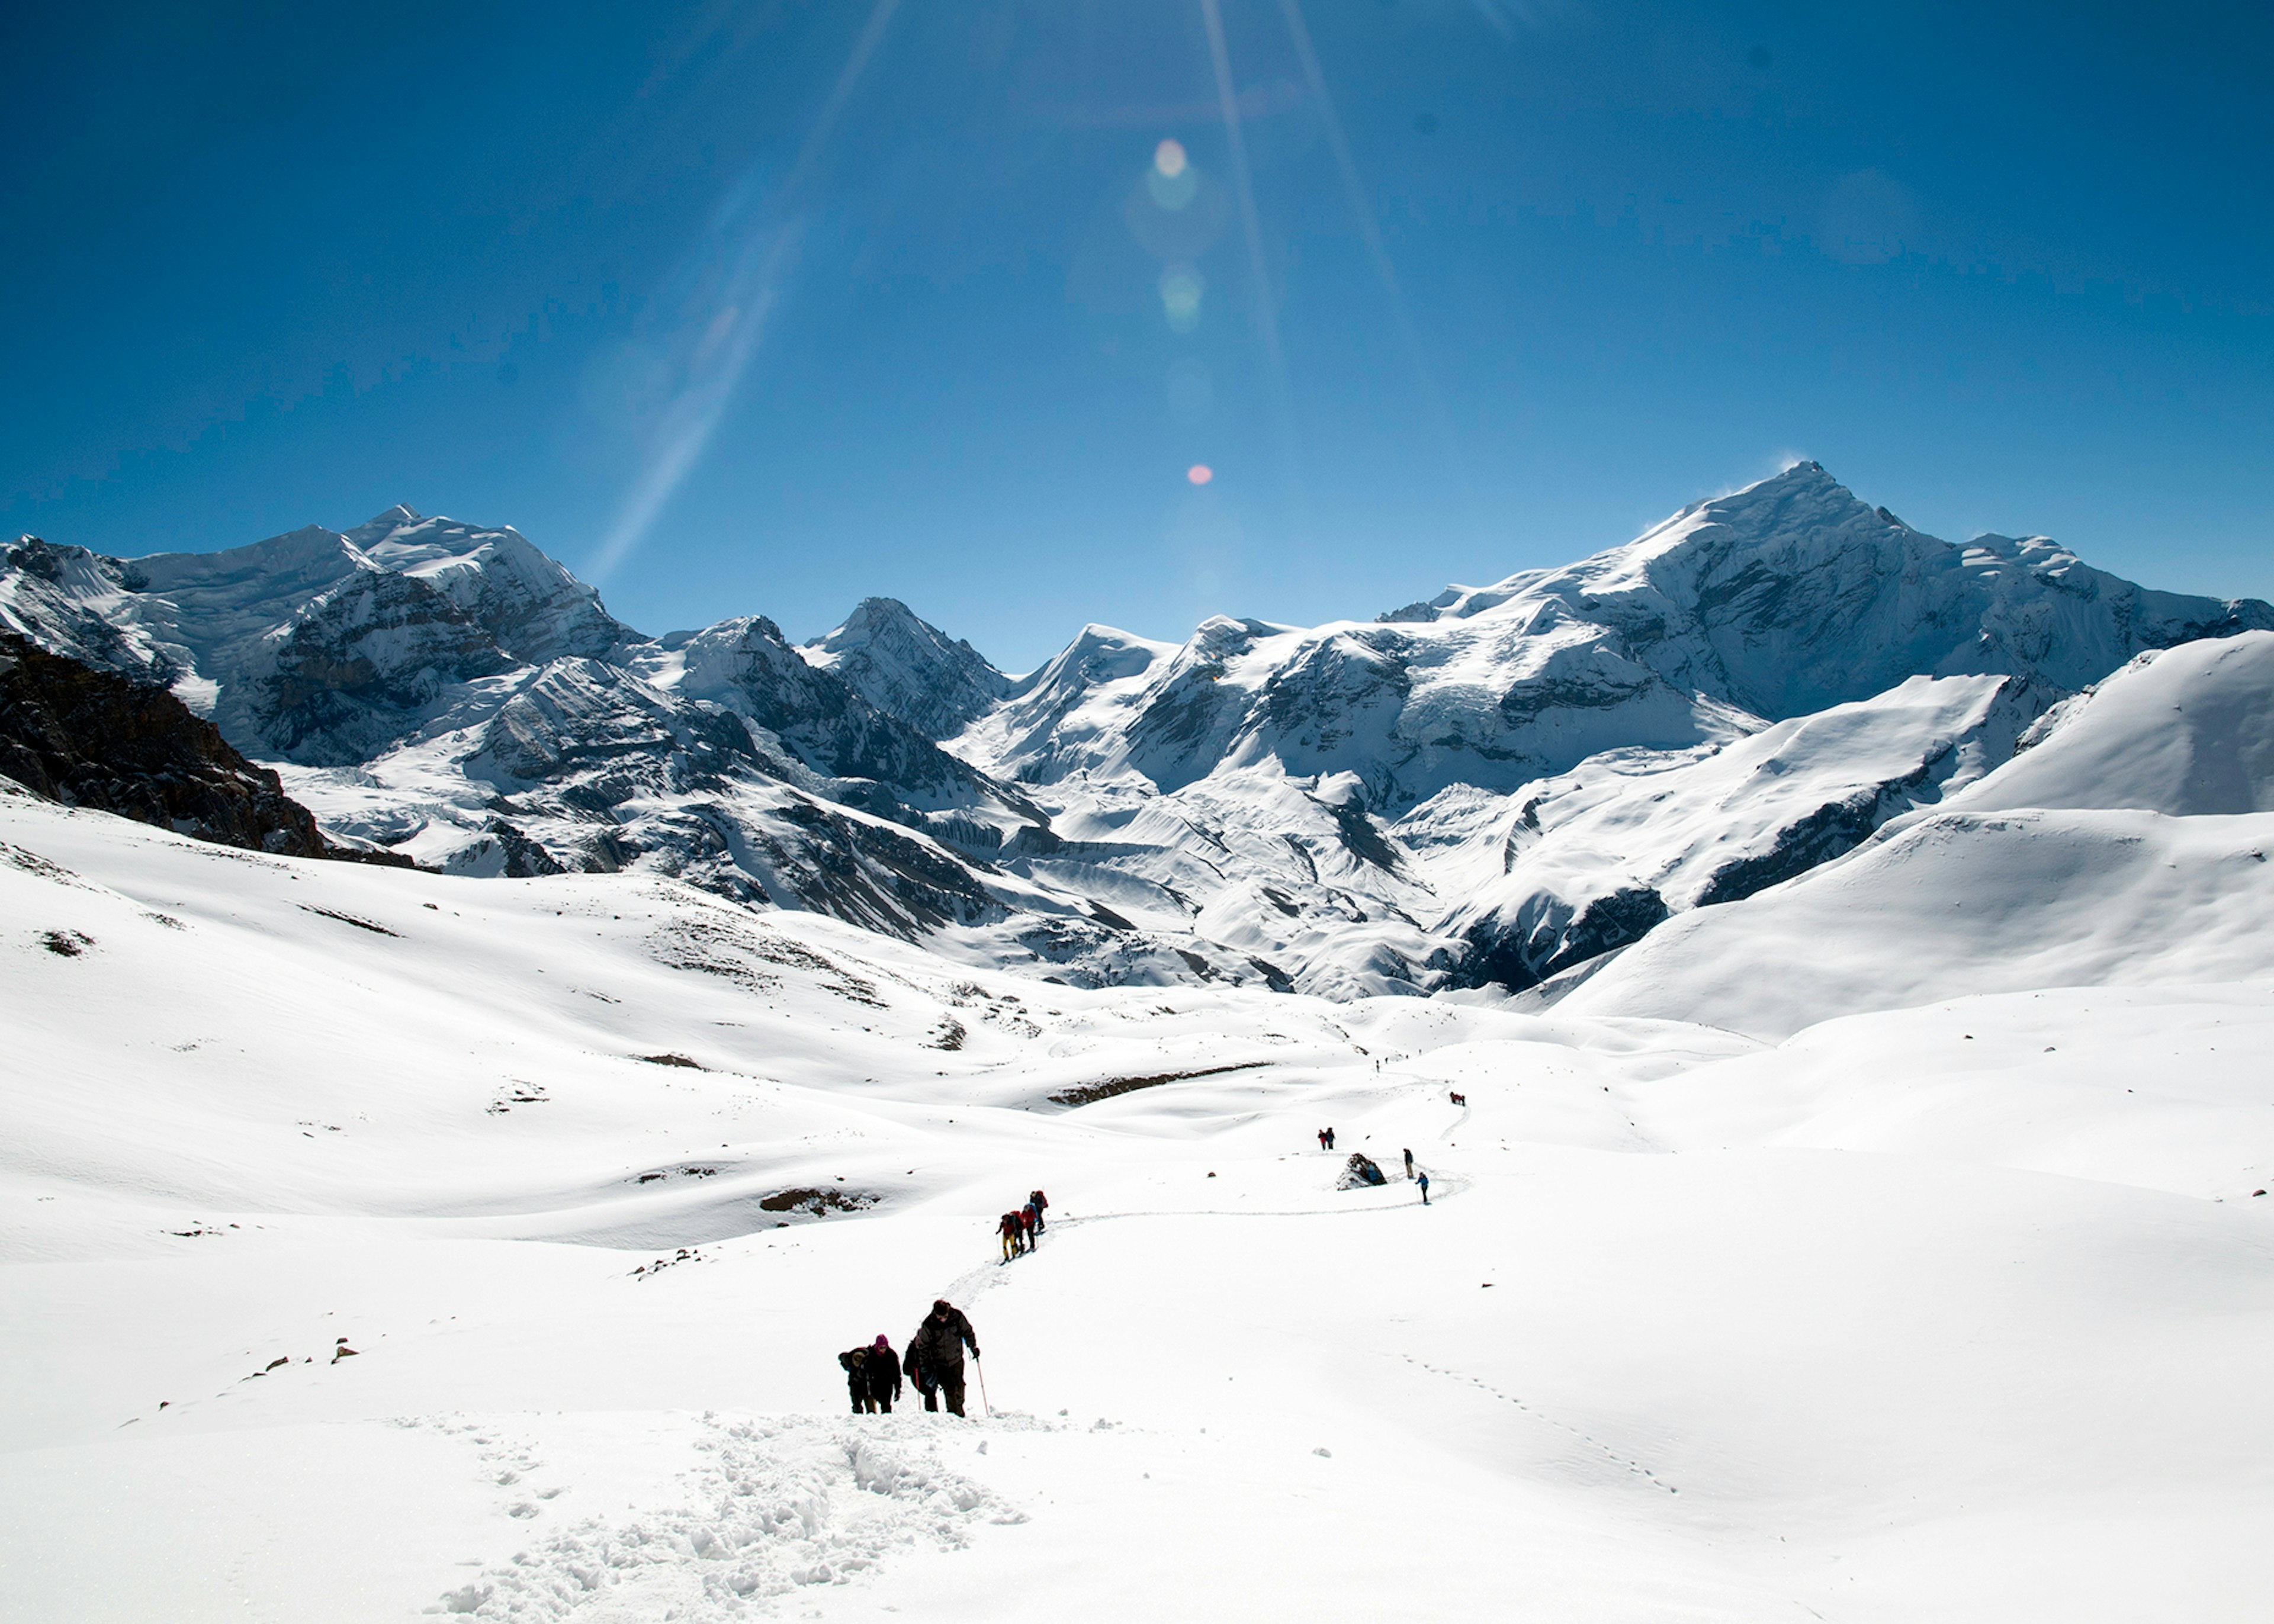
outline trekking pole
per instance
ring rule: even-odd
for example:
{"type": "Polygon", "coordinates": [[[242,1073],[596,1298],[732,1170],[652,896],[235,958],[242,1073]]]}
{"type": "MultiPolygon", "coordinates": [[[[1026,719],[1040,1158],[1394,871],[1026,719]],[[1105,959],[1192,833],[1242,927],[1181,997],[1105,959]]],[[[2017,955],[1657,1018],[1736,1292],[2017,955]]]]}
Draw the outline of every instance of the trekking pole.
{"type": "Polygon", "coordinates": [[[974,1359],[974,1367],[977,1375],[983,1400],[983,1417],[991,1419],[991,1408],[989,1403],[983,1373],[983,1364],[975,1354],[974,1359]]]}

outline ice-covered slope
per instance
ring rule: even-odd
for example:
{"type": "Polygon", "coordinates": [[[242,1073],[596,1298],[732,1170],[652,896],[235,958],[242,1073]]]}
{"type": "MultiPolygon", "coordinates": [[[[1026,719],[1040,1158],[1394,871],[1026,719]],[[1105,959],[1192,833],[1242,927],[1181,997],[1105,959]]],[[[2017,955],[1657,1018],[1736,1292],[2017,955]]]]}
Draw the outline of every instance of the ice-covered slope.
{"type": "Polygon", "coordinates": [[[1575,1011],[1665,1016],[1779,1036],[1841,1013],[1907,1007],[1973,994],[2037,988],[2173,985],[2274,974],[2274,933],[2264,927],[2274,886],[2274,787],[2268,717],[2274,709],[2274,636],[2253,633],[2147,656],[2043,719],[2031,747],[1934,808],[1895,818],[1851,854],[1740,903],[1683,917],[1580,981],[1562,1001],[1575,1011]]]}
{"type": "Polygon", "coordinates": [[[1712,1029],[1406,998],[1337,1004],[1251,990],[1038,988],[807,914],[757,915],[652,874],[477,883],[235,853],[0,793],[0,1575],[27,1618],[371,1622],[429,1614],[500,1620],[1000,1619],[1006,1596],[1046,1616],[1308,1620],[1404,1612],[1639,1621],[2257,1618],[2265,1590],[2272,1214],[2274,1002],[2263,981],[2163,996],[2028,994],[1827,1024],[1775,1051],[1712,1029]],[[986,1354],[970,1417],[848,1417],[836,1350],[907,1333],[937,1295],[968,1309],[986,1354]],[[993,1214],[1039,1183],[1054,1203],[1037,1254],[996,1266],[993,1214]],[[1390,1170],[1380,1190],[1334,1187],[1352,1147],[1390,1170]],[[1406,1147],[1434,1181],[1428,1208],[1401,1174],[1406,1147]]]}
{"type": "Polygon", "coordinates": [[[2143,812],[2024,810],[1984,813],[1937,809],[1912,816],[1841,861],[1744,901],[1676,917],[1583,981],[1562,1003],[1577,1013],[1637,1015],[1702,1022],[1773,1039],[1841,1013],[1907,1008],[1981,993],[2083,986],[2180,986],[2273,976],[2274,815],[2177,819],[2143,812]]]}
{"type": "Polygon", "coordinates": [[[2274,634],[2252,632],[2141,656],[2105,681],[2053,709],[2033,728],[2015,759],[1955,799],[1955,804],[1979,809],[2028,807],[2150,809],[2177,816],[2274,811],[2274,634]]]}
{"type": "Polygon", "coordinates": [[[1740,900],[1847,852],[1894,817],[1946,796],[2007,759],[2017,734],[2041,709],[2032,687],[2018,678],[1918,676],[1877,697],[1781,723],[1709,754],[1610,752],[1539,786],[1508,814],[1498,868],[1467,888],[1446,926],[1465,943],[1464,976],[1522,989],[1640,937],[1674,913],[1740,900]]]}

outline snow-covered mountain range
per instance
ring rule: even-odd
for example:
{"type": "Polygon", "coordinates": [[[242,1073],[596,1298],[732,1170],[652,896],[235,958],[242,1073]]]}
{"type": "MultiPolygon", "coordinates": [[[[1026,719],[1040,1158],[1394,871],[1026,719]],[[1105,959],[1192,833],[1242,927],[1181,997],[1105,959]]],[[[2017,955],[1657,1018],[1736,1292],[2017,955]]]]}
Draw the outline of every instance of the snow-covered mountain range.
{"type": "Polygon", "coordinates": [[[248,756],[274,765],[331,837],[468,876],[651,869],[750,904],[816,910],[960,958],[1086,985],[1210,981],[1348,996],[1495,981],[1522,989],[1630,942],[1685,910],[1737,900],[1849,851],[1891,820],[1962,790],[2000,765],[2038,716],[2144,652],[2274,626],[2269,605],[2161,594],[2092,569],[2045,538],[1943,543],[1859,500],[1818,465],[1806,462],[1573,565],[1445,593],[1383,616],[1306,628],[1217,616],[1178,646],[1091,625],[1041,670],[1013,678],[892,599],[868,599],[835,631],[800,649],[762,616],[649,638],[612,619],[594,591],[517,534],[395,509],[347,532],[312,527],[230,552],[119,560],[26,538],[0,554],[0,620],[56,651],[168,686],[248,756]]]}

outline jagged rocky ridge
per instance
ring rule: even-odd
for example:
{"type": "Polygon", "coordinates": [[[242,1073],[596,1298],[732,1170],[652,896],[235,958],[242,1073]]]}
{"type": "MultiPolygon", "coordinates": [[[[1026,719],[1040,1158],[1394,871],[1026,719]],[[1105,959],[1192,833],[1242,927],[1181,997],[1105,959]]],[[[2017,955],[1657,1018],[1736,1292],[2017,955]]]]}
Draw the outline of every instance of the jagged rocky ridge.
{"type": "Polygon", "coordinates": [[[866,599],[840,628],[798,650],[762,617],[646,640],[609,618],[595,594],[517,535],[395,510],[346,533],[309,529],[230,553],[120,560],[25,539],[0,568],[0,619],[77,657],[168,683],[253,755],[273,762],[335,834],[471,875],[659,868],[757,905],[818,908],[953,952],[1080,981],[1229,979],[1344,996],[1495,981],[1522,987],[1637,937],[1669,916],[1740,898],[1802,873],[1997,767],[2038,712],[2144,651],[2274,625],[2268,605],[2155,593],[2092,569],[2044,538],[1948,544],[1918,533],[1810,464],[1677,515],[1628,545],[1365,620],[1306,628],[1217,616],[1178,646],[1092,625],[1042,670],[1013,678],[891,599],[866,599]]]}

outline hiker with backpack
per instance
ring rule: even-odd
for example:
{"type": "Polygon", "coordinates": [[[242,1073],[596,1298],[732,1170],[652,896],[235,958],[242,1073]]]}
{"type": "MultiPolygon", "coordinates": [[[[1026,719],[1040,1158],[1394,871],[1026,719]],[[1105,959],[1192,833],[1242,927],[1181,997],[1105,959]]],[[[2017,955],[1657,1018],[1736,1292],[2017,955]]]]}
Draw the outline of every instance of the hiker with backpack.
{"type": "Polygon", "coordinates": [[[1002,1240],[1003,1262],[1006,1263],[1022,1253],[1025,1248],[1023,1227],[1016,1212],[1006,1212],[998,1218],[998,1233],[1002,1240]]]}
{"type": "Polygon", "coordinates": [[[891,1413],[893,1402],[902,1392],[901,1365],[885,1335],[879,1334],[871,1344],[839,1354],[840,1364],[847,1372],[853,1414],[891,1413]]]}
{"type": "Polygon", "coordinates": [[[1329,1126],[1324,1132],[1324,1148],[1331,1153],[1335,1149],[1336,1140],[1335,1131],[1329,1126]]]}
{"type": "Polygon", "coordinates": [[[1049,1206],[1045,1193],[1040,1188],[1031,1192],[1028,1199],[1028,1205],[1035,1214],[1034,1230],[1037,1235],[1045,1229],[1044,1216],[1049,1206]]]}
{"type": "Polygon", "coordinates": [[[964,1416],[965,1387],[962,1355],[967,1345],[975,1361],[980,1354],[970,1322],[963,1313],[943,1299],[937,1300],[908,1342],[908,1363],[917,1370],[916,1380],[927,1411],[937,1411],[937,1397],[944,1395],[949,1414],[964,1416]]]}
{"type": "Polygon", "coordinates": [[[1040,1228],[1039,1213],[1030,1200],[1020,1209],[1018,1214],[1022,1231],[1022,1250],[1031,1252],[1035,1247],[1035,1236],[1040,1228]]]}
{"type": "Polygon", "coordinates": [[[902,1360],[902,1368],[907,1381],[925,1401],[924,1409],[930,1410],[935,1408],[934,1395],[937,1385],[922,1367],[917,1347],[911,1342],[902,1360]]]}
{"type": "Polygon", "coordinates": [[[1425,1170],[1415,1176],[1419,1192],[1421,1204],[1425,1206],[1430,1205],[1428,1194],[1430,1179],[1425,1170]]]}

